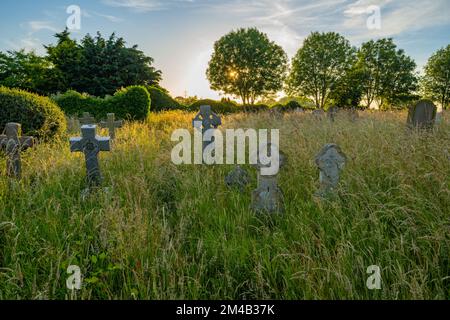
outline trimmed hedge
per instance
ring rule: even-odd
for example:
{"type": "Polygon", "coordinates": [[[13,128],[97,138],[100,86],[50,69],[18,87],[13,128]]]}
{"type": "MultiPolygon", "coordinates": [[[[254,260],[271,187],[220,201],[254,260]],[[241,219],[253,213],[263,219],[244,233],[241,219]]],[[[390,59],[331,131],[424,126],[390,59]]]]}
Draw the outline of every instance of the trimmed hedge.
{"type": "Polygon", "coordinates": [[[211,106],[212,111],[216,113],[222,114],[226,114],[238,112],[243,111],[240,107],[238,107],[235,103],[226,101],[218,101],[207,99],[203,99],[205,100],[201,100],[197,101],[189,106],[187,110],[196,112],[199,111],[201,106],[203,105],[207,105],[211,106]]]}
{"type": "Polygon", "coordinates": [[[152,86],[148,86],[147,89],[150,95],[152,103],[151,104],[151,108],[153,112],[157,112],[169,110],[186,110],[187,108],[174,99],[167,93],[163,90],[159,88],[152,86]]]}
{"type": "Polygon", "coordinates": [[[258,104],[256,105],[243,105],[238,107],[241,111],[250,113],[267,111],[271,108],[267,105],[263,104],[258,104]]]}
{"type": "Polygon", "coordinates": [[[81,94],[75,91],[69,91],[63,94],[54,96],[53,100],[59,105],[66,115],[71,116],[81,116],[84,112],[88,112],[98,120],[106,117],[107,113],[115,113],[116,118],[135,120],[142,120],[146,119],[150,111],[151,99],[149,94],[146,88],[142,86],[131,86],[118,90],[113,96],[105,97],[104,99],[95,97],[85,94],[81,94]]]}
{"type": "Polygon", "coordinates": [[[66,121],[63,113],[59,107],[48,98],[44,97],[18,89],[12,89],[4,87],[0,87],[0,130],[2,131],[6,124],[10,122],[16,122],[22,124],[22,133],[25,135],[31,135],[39,139],[48,140],[54,137],[61,136],[66,130],[66,121]]]}

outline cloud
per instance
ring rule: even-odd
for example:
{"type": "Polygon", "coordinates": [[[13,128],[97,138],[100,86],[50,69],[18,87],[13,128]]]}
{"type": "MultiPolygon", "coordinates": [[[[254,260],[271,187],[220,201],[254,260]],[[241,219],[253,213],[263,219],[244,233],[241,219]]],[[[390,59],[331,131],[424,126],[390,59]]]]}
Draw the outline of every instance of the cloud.
{"type": "Polygon", "coordinates": [[[165,7],[165,5],[163,1],[155,0],[102,0],[102,2],[106,5],[114,7],[118,7],[131,9],[135,11],[142,12],[146,12],[151,11],[160,10],[165,7]]]}
{"type": "Polygon", "coordinates": [[[29,29],[31,34],[33,34],[42,30],[48,30],[54,32],[58,32],[58,29],[52,25],[52,23],[48,21],[29,21],[24,24],[22,24],[22,27],[25,27],[29,29]]]}

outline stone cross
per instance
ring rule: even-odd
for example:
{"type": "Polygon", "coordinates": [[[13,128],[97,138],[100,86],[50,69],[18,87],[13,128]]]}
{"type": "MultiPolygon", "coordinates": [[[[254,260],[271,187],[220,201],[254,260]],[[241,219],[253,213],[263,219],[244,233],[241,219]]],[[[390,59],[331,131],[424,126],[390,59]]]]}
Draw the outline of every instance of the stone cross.
{"type": "Polygon", "coordinates": [[[110,137],[100,137],[96,136],[96,125],[83,125],[81,128],[81,133],[82,137],[70,138],[70,148],[71,152],[84,152],[85,157],[88,187],[95,187],[100,185],[102,179],[98,159],[98,153],[101,151],[110,151],[110,137]]]}
{"type": "Polygon", "coordinates": [[[104,121],[100,122],[100,126],[103,128],[108,128],[110,138],[113,140],[115,139],[115,129],[117,128],[121,128],[123,125],[123,121],[121,120],[115,120],[115,114],[113,113],[108,113],[107,116],[107,121],[104,121]]]}
{"type": "Polygon", "coordinates": [[[29,136],[21,136],[21,125],[17,123],[7,123],[5,129],[5,135],[0,135],[0,149],[5,150],[7,157],[7,171],[6,169],[7,176],[12,177],[19,179],[21,178],[21,152],[25,150],[34,146],[34,138],[29,136]]]}
{"type": "MultiPolygon", "coordinates": [[[[221,119],[220,117],[211,110],[211,106],[207,105],[205,105],[200,107],[200,111],[195,117],[193,120],[193,126],[196,127],[196,122],[200,122],[203,123],[201,127],[202,131],[203,136],[207,130],[215,128],[222,124],[221,119]]],[[[215,142],[213,141],[209,142],[207,141],[203,141],[203,150],[211,143],[215,142]]]]}
{"type": "Polygon", "coordinates": [[[92,125],[96,123],[95,118],[91,116],[89,112],[83,112],[83,117],[79,118],[79,121],[81,125],[92,125]]]}
{"type": "MultiPolygon", "coordinates": [[[[258,170],[258,185],[257,189],[253,191],[252,196],[252,209],[257,212],[262,213],[280,213],[284,212],[284,199],[283,194],[281,190],[278,185],[278,173],[274,175],[261,175],[261,168],[265,167],[258,160],[258,164],[255,165],[258,170]]],[[[279,161],[280,168],[284,165],[286,161],[286,157],[282,152],[278,150],[280,152],[279,161]]],[[[267,146],[268,150],[271,150],[271,142],[267,146]]]]}
{"type": "Polygon", "coordinates": [[[320,189],[316,192],[316,196],[320,197],[324,197],[332,193],[337,186],[339,182],[340,172],[343,168],[347,159],[345,155],[341,150],[339,146],[335,144],[326,144],[322,149],[316,157],[315,160],[316,164],[320,170],[320,174],[319,178],[320,182],[320,189]]]}
{"type": "Polygon", "coordinates": [[[427,129],[432,129],[434,125],[437,111],[437,109],[433,102],[429,100],[421,100],[411,107],[409,109],[408,118],[407,122],[408,126],[412,128],[427,129]]]}
{"type": "Polygon", "coordinates": [[[249,181],[249,175],[247,171],[240,166],[238,165],[225,177],[225,181],[226,185],[230,188],[237,188],[241,191],[243,191],[246,186],[248,185],[249,181]]]}

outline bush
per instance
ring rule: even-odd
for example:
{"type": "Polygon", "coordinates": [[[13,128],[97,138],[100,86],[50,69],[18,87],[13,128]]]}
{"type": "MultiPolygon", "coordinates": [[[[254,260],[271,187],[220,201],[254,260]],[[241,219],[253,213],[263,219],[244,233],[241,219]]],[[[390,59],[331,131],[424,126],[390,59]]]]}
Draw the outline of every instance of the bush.
{"type": "Polygon", "coordinates": [[[250,113],[267,111],[271,108],[267,105],[263,104],[259,104],[255,105],[243,105],[238,108],[244,112],[248,112],[250,113]]]}
{"type": "Polygon", "coordinates": [[[152,111],[157,112],[168,110],[185,110],[187,108],[174,99],[166,92],[163,89],[152,86],[148,86],[147,89],[150,95],[152,103],[151,107],[152,111]]]}
{"type": "Polygon", "coordinates": [[[39,139],[47,140],[51,138],[59,136],[65,132],[66,128],[66,121],[63,113],[59,107],[48,98],[17,89],[11,89],[4,87],[0,87],[0,128],[3,129],[8,122],[16,122],[22,124],[22,134],[31,135],[39,139]]]}
{"type": "Polygon", "coordinates": [[[195,112],[199,111],[201,105],[207,105],[211,106],[212,111],[216,113],[223,114],[227,114],[236,112],[240,112],[240,108],[233,102],[229,101],[218,101],[207,99],[203,100],[200,100],[196,102],[195,102],[188,107],[189,111],[193,111],[195,112]]]}
{"type": "Polygon", "coordinates": [[[298,108],[303,109],[303,108],[300,103],[294,100],[290,100],[282,109],[284,111],[290,111],[298,109],[298,108]]]}
{"type": "Polygon", "coordinates": [[[131,86],[117,91],[114,96],[109,96],[102,99],[85,94],[81,94],[75,91],[69,91],[64,94],[54,96],[53,100],[59,105],[66,115],[71,116],[81,116],[84,112],[88,112],[98,120],[106,117],[107,113],[115,113],[116,118],[138,120],[142,120],[146,118],[150,112],[151,98],[146,88],[142,86],[131,86]]]}

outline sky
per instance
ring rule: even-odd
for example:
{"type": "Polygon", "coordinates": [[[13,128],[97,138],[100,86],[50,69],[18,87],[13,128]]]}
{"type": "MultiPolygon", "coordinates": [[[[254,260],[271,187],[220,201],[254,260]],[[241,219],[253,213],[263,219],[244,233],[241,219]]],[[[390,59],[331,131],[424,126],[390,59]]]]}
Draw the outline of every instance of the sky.
{"type": "Polygon", "coordinates": [[[420,72],[430,56],[439,49],[450,44],[450,0],[234,0],[33,0],[0,0],[0,51],[24,49],[33,50],[40,54],[46,53],[42,45],[55,43],[53,35],[65,28],[72,12],[66,13],[69,7],[75,5],[81,9],[80,29],[71,30],[73,38],[80,39],[87,33],[94,34],[99,30],[105,37],[114,32],[125,39],[129,46],[135,45],[155,60],[154,66],[163,72],[162,86],[168,89],[173,96],[196,96],[204,98],[219,98],[219,93],[211,90],[205,74],[215,41],[230,31],[243,27],[256,27],[267,34],[271,40],[282,46],[291,59],[302,45],[304,39],[313,31],[335,31],[346,37],[356,47],[365,41],[385,37],[392,37],[399,48],[404,49],[416,62],[420,72]]]}

